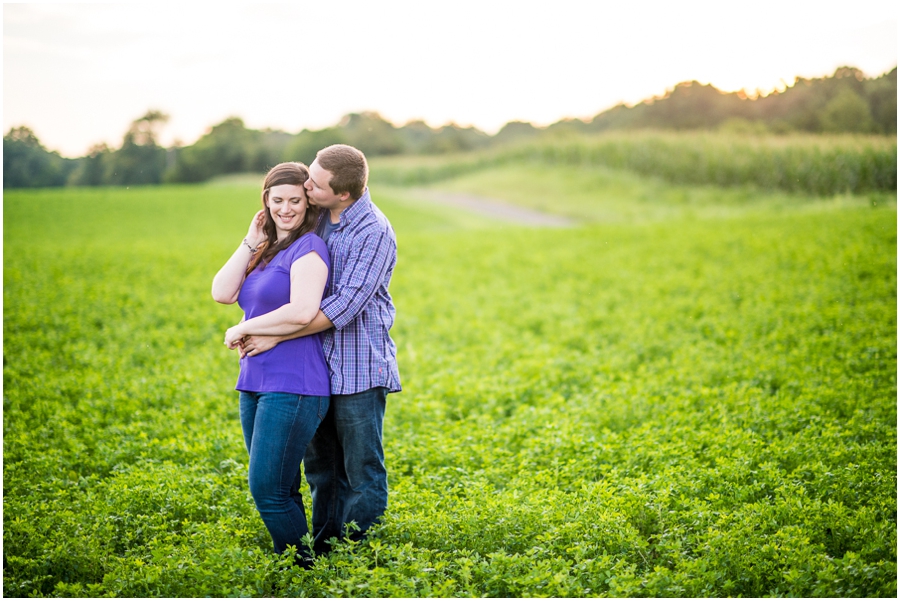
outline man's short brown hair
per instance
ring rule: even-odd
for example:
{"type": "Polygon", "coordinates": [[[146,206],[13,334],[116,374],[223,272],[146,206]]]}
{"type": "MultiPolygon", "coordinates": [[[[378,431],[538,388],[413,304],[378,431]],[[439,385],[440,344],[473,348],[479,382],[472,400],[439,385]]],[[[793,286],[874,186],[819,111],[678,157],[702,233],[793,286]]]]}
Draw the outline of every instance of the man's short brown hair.
{"type": "Polygon", "coordinates": [[[364,154],[359,150],[351,146],[342,144],[335,144],[322,149],[317,153],[316,160],[321,167],[332,174],[330,185],[333,192],[339,195],[347,191],[354,200],[358,200],[366,189],[368,174],[368,166],[364,154]]]}

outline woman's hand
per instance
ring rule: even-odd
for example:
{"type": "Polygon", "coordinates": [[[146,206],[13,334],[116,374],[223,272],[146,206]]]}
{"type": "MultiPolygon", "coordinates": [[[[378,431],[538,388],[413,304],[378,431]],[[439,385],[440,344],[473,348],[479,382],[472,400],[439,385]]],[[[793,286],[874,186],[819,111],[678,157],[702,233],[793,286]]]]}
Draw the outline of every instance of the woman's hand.
{"type": "Polygon", "coordinates": [[[256,213],[251,221],[246,238],[248,243],[254,248],[266,240],[266,235],[264,230],[264,226],[266,219],[266,210],[262,209],[256,213]]]}
{"type": "Polygon", "coordinates": [[[232,350],[241,347],[244,336],[245,336],[241,330],[241,327],[244,322],[242,322],[232,327],[226,331],[224,343],[228,349],[232,350]]]}

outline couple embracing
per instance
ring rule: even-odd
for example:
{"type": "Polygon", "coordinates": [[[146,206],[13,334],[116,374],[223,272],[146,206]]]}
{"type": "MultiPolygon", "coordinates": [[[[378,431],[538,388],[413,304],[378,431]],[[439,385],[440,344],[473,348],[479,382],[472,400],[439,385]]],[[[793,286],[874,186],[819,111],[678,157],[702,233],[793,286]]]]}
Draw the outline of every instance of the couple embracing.
{"type": "Polygon", "coordinates": [[[240,353],[240,373],[236,387],[240,394],[240,421],[249,457],[249,483],[254,502],[279,554],[292,544],[299,552],[296,562],[307,567],[312,562],[301,539],[309,532],[302,499],[300,465],[302,460],[312,497],[313,550],[317,554],[328,551],[331,537],[343,538],[346,524],[354,521],[358,529],[350,537],[361,537],[386,511],[388,491],[381,434],[387,393],[400,391],[395,346],[389,335],[395,312],[388,288],[396,260],[396,239],[389,221],[371,201],[367,187],[368,165],[362,152],[347,145],[332,145],[320,151],[309,168],[300,163],[283,163],[271,169],[263,182],[262,209],[253,217],[246,238],[213,279],[212,294],[216,302],[241,305],[245,318],[226,332],[224,344],[240,353]]]}

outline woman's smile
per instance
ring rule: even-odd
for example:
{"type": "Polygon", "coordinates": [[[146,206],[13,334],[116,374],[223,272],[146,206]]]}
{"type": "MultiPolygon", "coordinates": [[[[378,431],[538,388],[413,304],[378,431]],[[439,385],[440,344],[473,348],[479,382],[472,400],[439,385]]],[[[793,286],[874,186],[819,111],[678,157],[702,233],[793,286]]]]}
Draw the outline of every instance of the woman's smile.
{"type": "Polygon", "coordinates": [[[270,188],[267,203],[268,209],[277,231],[279,241],[291,231],[301,226],[305,218],[308,203],[306,191],[302,186],[283,184],[270,188]]]}

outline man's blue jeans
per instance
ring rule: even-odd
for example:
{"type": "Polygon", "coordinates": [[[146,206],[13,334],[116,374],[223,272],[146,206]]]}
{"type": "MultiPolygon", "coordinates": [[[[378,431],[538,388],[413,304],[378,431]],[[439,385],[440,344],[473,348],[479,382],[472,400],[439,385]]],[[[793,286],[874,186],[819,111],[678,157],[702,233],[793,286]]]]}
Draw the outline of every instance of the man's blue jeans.
{"type": "Polygon", "coordinates": [[[332,395],[329,410],[307,449],[304,460],[306,477],[311,489],[313,508],[312,522],[315,542],[314,549],[317,554],[330,551],[328,540],[333,537],[343,538],[345,524],[353,520],[359,528],[358,532],[350,533],[351,538],[358,539],[383,515],[387,507],[388,489],[382,442],[383,422],[388,390],[382,386],[359,393],[348,395],[332,395]]]}
{"type": "Polygon", "coordinates": [[[303,551],[301,540],[309,531],[300,491],[300,465],[307,447],[315,432],[328,410],[330,399],[326,396],[310,396],[273,392],[240,392],[240,414],[244,440],[249,453],[249,487],[258,511],[272,538],[275,552],[281,555],[289,545],[294,545],[298,551],[303,551]]]}

